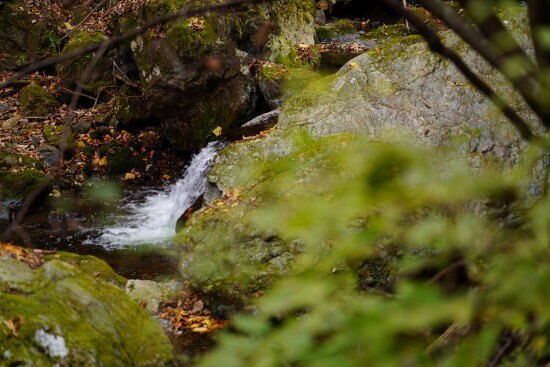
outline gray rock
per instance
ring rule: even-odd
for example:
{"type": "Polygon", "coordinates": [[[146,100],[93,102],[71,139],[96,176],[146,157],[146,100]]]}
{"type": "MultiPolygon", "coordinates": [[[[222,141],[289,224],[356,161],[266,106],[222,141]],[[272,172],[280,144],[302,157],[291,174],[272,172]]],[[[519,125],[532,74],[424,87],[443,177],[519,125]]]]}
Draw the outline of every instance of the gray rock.
{"type": "Polygon", "coordinates": [[[57,164],[59,157],[60,152],[59,151],[55,146],[49,145],[44,145],[40,147],[40,154],[45,164],[51,167],[52,167],[57,164]]]}
{"type": "Polygon", "coordinates": [[[90,128],[92,124],[92,122],[88,120],[87,120],[79,119],[81,120],[77,120],[77,121],[72,128],[75,133],[81,134],[85,134],[90,128]]]}

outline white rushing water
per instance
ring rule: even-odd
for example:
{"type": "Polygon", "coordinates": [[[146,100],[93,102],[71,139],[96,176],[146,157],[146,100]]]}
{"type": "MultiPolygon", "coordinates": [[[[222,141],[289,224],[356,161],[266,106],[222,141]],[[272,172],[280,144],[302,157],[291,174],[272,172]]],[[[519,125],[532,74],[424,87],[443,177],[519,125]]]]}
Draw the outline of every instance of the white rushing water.
{"type": "Polygon", "coordinates": [[[164,189],[150,191],[144,200],[136,201],[131,200],[125,204],[123,208],[128,214],[117,217],[114,225],[103,228],[99,237],[87,240],[86,242],[99,244],[107,248],[121,248],[136,245],[150,245],[166,243],[176,234],[176,222],[190,206],[206,191],[206,176],[218,151],[225,145],[221,142],[212,142],[193,157],[182,178],[172,185],[164,189]]]}

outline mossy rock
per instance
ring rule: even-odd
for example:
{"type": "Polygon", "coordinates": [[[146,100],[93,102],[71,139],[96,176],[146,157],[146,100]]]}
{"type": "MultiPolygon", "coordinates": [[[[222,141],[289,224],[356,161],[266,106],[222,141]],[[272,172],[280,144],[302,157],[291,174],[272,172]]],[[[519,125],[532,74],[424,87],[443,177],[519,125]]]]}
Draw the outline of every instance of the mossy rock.
{"type": "Polygon", "coordinates": [[[56,99],[55,96],[48,91],[32,82],[25,87],[24,87],[20,96],[20,104],[22,113],[28,116],[36,116],[45,117],[54,112],[55,110],[60,104],[56,99]]]}
{"type": "MultiPolygon", "coordinates": [[[[70,59],[56,65],[58,75],[66,81],[76,83],[79,79],[87,66],[93,60],[93,54],[91,53],[70,59]]],[[[85,85],[84,89],[93,93],[98,93],[101,88],[112,84],[112,77],[109,76],[111,64],[109,58],[104,56],[97,64],[91,72],[85,85]]],[[[63,48],[61,54],[66,53],[87,45],[105,40],[106,36],[100,32],[77,32],[72,35],[69,41],[63,48]]]]}
{"type": "Polygon", "coordinates": [[[346,19],[340,19],[332,24],[327,25],[323,26],[316,26],[315,29],[316,41],[321,42],[328,41],[339,36],[356,33],[358,30],[356,25],[353,21],[346,19]]]}
{"type": "MultiPolygon", "coordinates": [[[[64,126],[46,125],[43,129],[43,135],[46,142],[58,148],[60,147],[63,134],[64,130],[64,126]]],[[[71,131],[67,138],[66,150],[70,152],[74,151],[76,148],[76,142],[74,136],[71,131]]]]}
{"type": "Polygon", "coordinates": [[[76,267],[84,273],[90,276],[102,279],[119,287],[124,287],[128,280],[118,274],[104,261],[94,256],[88,255],[77,255],[77,254],[59,251],[54,254],[48,255],[43,258],[47,261],[56,260],[68,263],[76,267]]]}
{"type": "Polygon", "coordinates": [[[35,169],[30,169],[19,172],[0,172],[0,200],[13,199],[22,199],[35,189],[42,184],[46,177],[43,172],[35,169]]]}
{"type": "Polygon", "coordinates": [[[0,365],[55,366],[140,366],[144,367],[163,366],[175,366],[171,344],[164,332],[142,307],[129,298],[120,288],[100,278],[89,275],[69,263],[51,259],[37,269],[31,269],[27,264],[11,258],[0,258],[0,325],[0,343],[3,352],[0,356],[0,365]]]}
{"type": "MultiPolygon", "coordinates": [[[[286,169],[299,161],[305,166],[291,178],[296,186],[314,185],[314,179],[310,183],[311,178],[333,169],[330,163],[331,156],[347,145],[357,140],[358,136],[350,134],[341,134],[324,138],[319,141],[304,145],[293,154],[280,159],[260,159],[254,162],[247,162],[250,166],[259,168],[253,175],[246,175],[245,167],[239,164],[241,173],[239,183],[241,191],[236,200],[225,203],[221,201],[194,214],[181,232],[177,234],[176,239],[187,251],[183,252],[180,268],[182,274],[201,295],[210,309],[219,314],[226,315],[250,306],[254,294],[268,288],[277,280],[289,273],[292,269],[293,261],[302,251],[302,241],[298,238],[280,238],[275,227],[256,225],[254,219],[262,209],[274,204],[280,198],[273,195],[270,188],[275,180],[287,180],[286,169]]],[[[311,191],[315,200],[327,200],[330,194],[315,189],[311,191]]],[[[287,202],[291,202],[297,198],[290,196],[283,198],[287,202]]]]}
{"type": "Polygon", "coordinates": [[[47,30],[45,25],[40,22],[33,22],[32,16],[27,12],[25,2],[23,1],[3,1],[0,8],[0,23],[2,27],[0,34],[0,69],[20,67],[25,64],[33,62],[39,58],[51,53],[52,49],[48,48],[47,30]]]}
{"type": "Polygon", "coordinates": [[[5,167],[9,168],[16,167],[23,167],[31,169],[36,169],[40,170],[43,169],[43,166],[39,160],[30,157],[22,154],[10,153],[11,152],[0,151],[0,167],[5,167]]]}
{"type": "Polygon", "coordinates": [[[107,169],[110,174],[116,175],[123,174],[129,172],[133,169],[142,169],[145,165],[145,163],[139,154],[136,155],[134,150],[133,150],[128,147],[122,147],[118,148],[114,148],[112,152],[107,153],[106,157],[107,161],[107,169]]]}

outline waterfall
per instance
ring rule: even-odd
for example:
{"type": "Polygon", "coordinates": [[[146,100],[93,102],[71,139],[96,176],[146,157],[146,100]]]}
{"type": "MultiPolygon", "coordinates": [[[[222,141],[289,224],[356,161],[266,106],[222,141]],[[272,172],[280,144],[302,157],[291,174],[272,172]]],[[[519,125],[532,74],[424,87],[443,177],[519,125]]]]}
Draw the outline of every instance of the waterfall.
{"type": "Polygon", "coordinates": [[[169,241],[176,232],[176,222],[191,205],[206,191],[206,176],[218,151],[224,147],[224,142],[211,142],[197,154],[193,157],[182,178],[169,187],[161,190],[154,190],[148,193],[144,200],[137,202],[131,200],[124,205],[123,209],[128,213],[115,219],[115,225],[105,227],[100,229],[101,233],[98,237],[89,239],[85,242],[99,244],[107,248],[120,248],[131,245],[161,244],[169,241]]]}

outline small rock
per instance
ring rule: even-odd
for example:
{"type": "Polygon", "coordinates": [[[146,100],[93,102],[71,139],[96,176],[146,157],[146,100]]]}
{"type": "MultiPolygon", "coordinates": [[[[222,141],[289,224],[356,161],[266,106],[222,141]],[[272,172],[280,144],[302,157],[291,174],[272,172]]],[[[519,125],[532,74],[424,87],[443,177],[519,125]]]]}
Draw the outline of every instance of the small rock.
{"type": "Polygon", "coordinates": [[[141,140],[144,146],[150,150],[155,148],[158,144],[159,138],[157,134],[153,131],[147,131],[145,132],[144,132],[141,138],[141,140]]]}
{"type": "Polygon", "coordinates": [[[43,139],[42,135],[32,135],[31,138],[31,144],[36,147],[38,147],[43,139]]]}
{"type": "Polygon", "coordinates": [[[58,161],[59,154],[59,150],[55,147],[51,145],[43,145],[40,149],[40,154],[45,164],[51,167],[55,165],[58,161]]]}
{"type": "Polygon", "coordinates": [[[140,280],[134,279],[128,281],[125,287],[125,291],[131,298],[140,303],[144,304],[146,309],[152,314],[156,314],[158,311],[160,303],[163,297],[162,285],[156,282],[148,280],[140,280]]]}
{"type": "Polygon", "coordinates": [[[2,122],[2,129],[5,130],[13,130],[17,125],[20,119],[21,118],[15,117],[13,117],[2,122]]]}
{"type": "Polygon", "coordinates": [[[73,127],[73,131],[76,133],[81,134],[85,134],[90,128],[92,123],[90,122],[92,121],[84,120],[78,120],[74,126],[73,127]]]}
{"type": "Polygon", "coordinates": [[[326,23],[326,17],[324,11],[320,9],[319,8],[316,12],[315,22],[319,25],[325,25],[326,23]]]}

